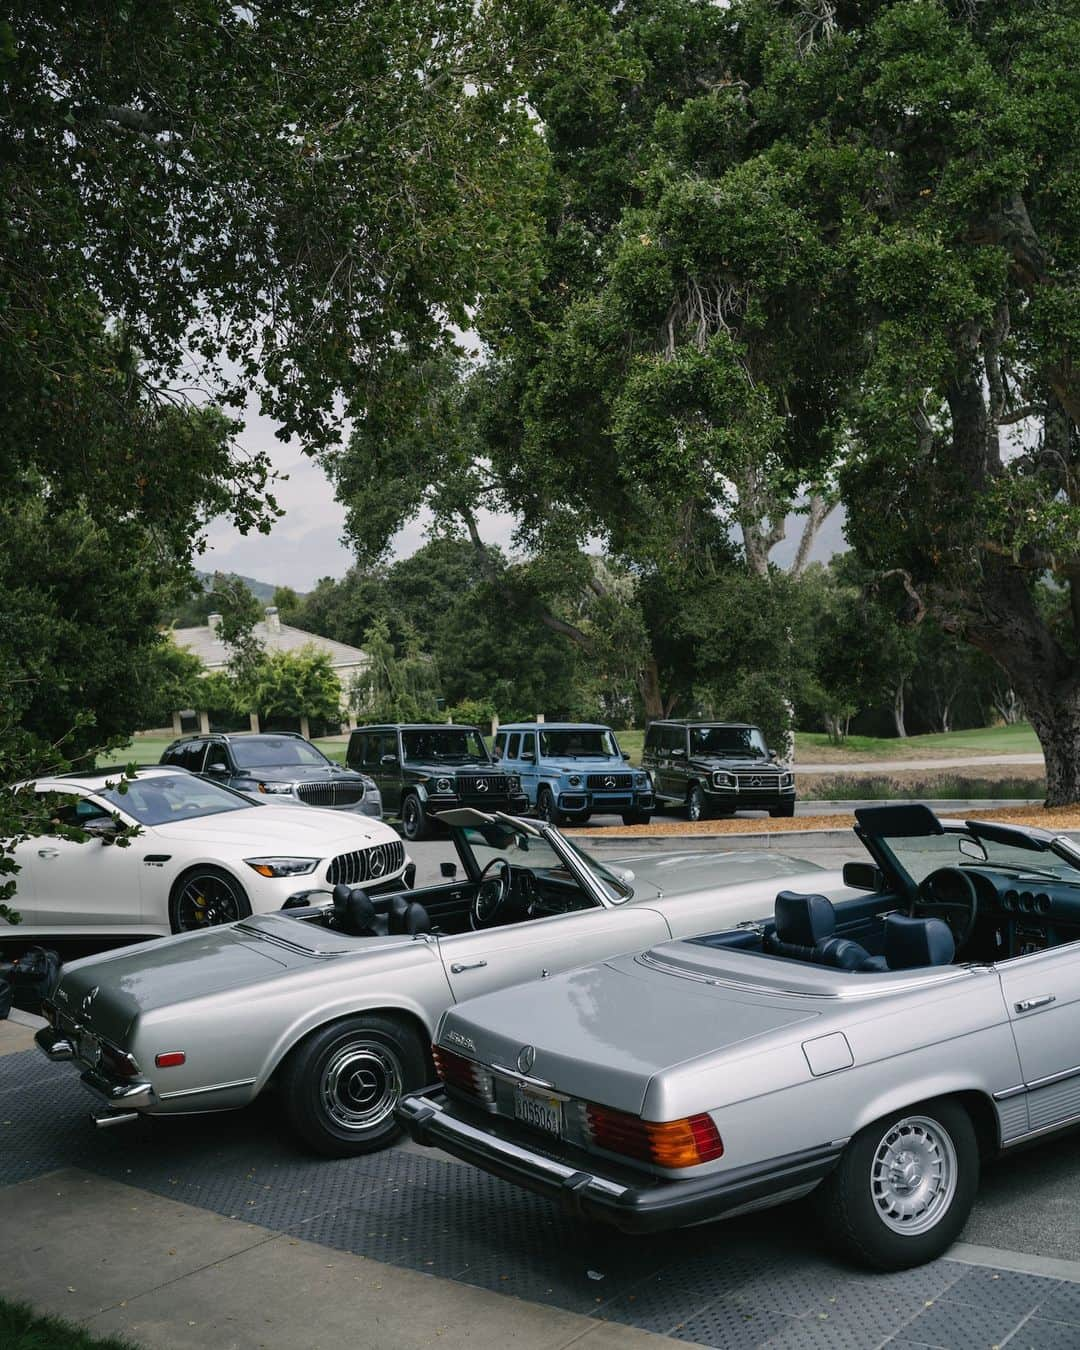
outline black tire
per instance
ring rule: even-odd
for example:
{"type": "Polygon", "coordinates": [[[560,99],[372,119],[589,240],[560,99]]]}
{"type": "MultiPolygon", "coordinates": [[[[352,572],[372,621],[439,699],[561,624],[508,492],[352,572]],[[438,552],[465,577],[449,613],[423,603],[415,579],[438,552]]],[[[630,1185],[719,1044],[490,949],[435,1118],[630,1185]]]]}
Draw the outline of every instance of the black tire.
{"type": "Polygon", "coordinates": [[[628,826],[639,825],[646,825],[650,823],[652,816],[652,811],[631,811],[622,813],[622,818],[623,824],[628,826]]]}
{"type": "Polygon", "coordinates": [[[427,837],[430,832],[429,822],[422,802],[415,793],[409,793],[403,799],[401,809],[401,833],[409,842],[417,842],[427,837]]]}
{"type": "Polygon", "coordinates": [[[383,1149],[402,1134],[393,1114],[400,1096],[424,1085],[432,1076],[419,1036],[408,1027],[385,1015],[353,1015],[317,1030],[296,1046],[287,1059],[279,1081],[289,1120],[296,1133],[313,1150],[327,1157],[357,1156],[383,1149]]]}
{"type": "Polygon", "coordinates": [[[793,817],[795,813],[795,801],[791,800],[769,809],[769,813],[770,817],[793,817]]]}
{"type": "Polygon", "coordinates": [[[566,817],[557,807],[554,796],[548,787],[544,786],[539,789],[537,799],[537,814],[549,824],[558,827],[566,823],[566,817]]]}
{"type": "Polygon", "coordinates": [[[694,782],[689,788],[686,800],[686,811],[687,819],[691,821],[698,821],[708,819],[710,813],[708,803],[701,785],[694,782]]]}
{"type": "Polygon", "coordinates": [[[251,915],[252,910],[246,892],[237,879],[224,869],[211,865],[200,865],[189,869],[178,877],[170,892],[168,913],[171,931],[175,934],[193,931],[245,918],[251,915]],[[200,920],[196,917],[200,914],[206,916],[200,920]]]}
{"type": "Polygon", "coordinates": [[[860,1131],[847,1146],[837,1166],[814,1194],[826,1238],[836,1250],[859,1264],[881,1271],[901,1270],[937,1259],[955,1240],[967,1221],[979,1183],[979,1150],[971,1118],[959,1103],[945,1099],[919,1104],[893,1114],[860,1131]],[[896,1172],[887,1171],[882,1162],[892,1138],[892,1155],[908,1159],[902,1166],[910,1172],[898,1185],[896,1172]],[[925,1183],[927,1165],[938,1171],[937,1193],[925,1183]],[[916,1205],[916,1212],[904,1219],[903,1205],[916,1205]],[[914,1225],[909,1232],[897,1231],[907,1222],[914,1225]],[[917,1207],[925,1205],[921,1217],[917,1207]]]}

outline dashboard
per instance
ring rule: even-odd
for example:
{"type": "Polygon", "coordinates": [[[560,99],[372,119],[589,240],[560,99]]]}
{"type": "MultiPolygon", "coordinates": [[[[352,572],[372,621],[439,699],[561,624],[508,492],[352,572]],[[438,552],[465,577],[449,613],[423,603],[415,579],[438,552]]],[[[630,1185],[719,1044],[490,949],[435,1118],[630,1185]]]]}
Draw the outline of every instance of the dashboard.
{"type": "Polygon", "coordinates": [[[974,883],[977,895],[980,931],[993,925],[995,956],[1017,956],[1080,939],[1080,884],[1070,884],[1035,871],[965,866],[961,869],[974,883]]]}

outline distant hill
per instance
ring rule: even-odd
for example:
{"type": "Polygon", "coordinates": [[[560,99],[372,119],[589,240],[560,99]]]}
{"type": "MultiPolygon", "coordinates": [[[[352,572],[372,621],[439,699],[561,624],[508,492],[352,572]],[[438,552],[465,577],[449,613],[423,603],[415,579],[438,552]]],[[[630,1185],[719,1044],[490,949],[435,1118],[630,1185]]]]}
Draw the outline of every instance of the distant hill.
{"type": "MultiPolygon", "coordinates": [[[[244,583],[257,599],[266,604],[272,603],[276,586],[253,578],[229,572],[229,575],[244,583]]],[[[197,570],[196,574],[202,582],[204,589],[209,589],[213,580],[214,573],[197,570]]]]}

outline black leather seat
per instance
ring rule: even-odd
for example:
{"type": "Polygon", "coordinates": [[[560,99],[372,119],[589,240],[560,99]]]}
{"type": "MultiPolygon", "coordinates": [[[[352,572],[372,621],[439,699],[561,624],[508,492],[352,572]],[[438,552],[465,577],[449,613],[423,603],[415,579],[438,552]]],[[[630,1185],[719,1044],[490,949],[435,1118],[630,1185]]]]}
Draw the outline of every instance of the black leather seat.
{"type": "Polygon", "coordinates": [[[423,905],[415,901],[409,901],[403,896],[398,895],[391,898],[387,911],[388,928],[389,934],[415,936],[416,934],[430,932],[432,925],[427,911],[423,905]]]}
{"type": "Polygon", "coordinates": [[[363,889],[350,887],[339,883],[333,890],[333,906],[334,926],[351,936],[373,936],[386,934],[388,927],[386,916],[378,914],[371,899],[363,889]]]}
{"type": "Polygon", "coordinates": [[[884,956],[887,969],[898,970],[938,966],[951,964],[955,956],[955,940],[946,922],[936,918],[914,918],[898,914],[891,914],[886,918],[884,956]]]}
{"type": "Polygon", "coordinates": [[[834,935],[836,924],[835,912],[831,901],[819,894],[804,894],[781,890],[776,897],[774,909],[775,932],[766,939],[765,946],[772,954],[813,962],[818,944],[825,942],[834,935]]]}

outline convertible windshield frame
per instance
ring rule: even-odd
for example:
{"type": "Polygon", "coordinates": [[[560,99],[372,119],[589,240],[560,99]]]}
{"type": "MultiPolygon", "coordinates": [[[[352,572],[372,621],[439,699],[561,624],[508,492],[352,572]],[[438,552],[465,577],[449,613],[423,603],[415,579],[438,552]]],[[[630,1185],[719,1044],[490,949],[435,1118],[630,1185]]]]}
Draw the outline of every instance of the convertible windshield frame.
{"type": "Polygon", "coordinates": [[[1080,886],[1080,850],[1066,838],[1032,835],[1003,827],[978,830],[978,822],[966,822],[962,825],[947,824],[941,833],[930,835],[880,835],[871,837],[893,868],[916,889],[930,873],[941,867],[983,868],[1051,878],[1061,884],[1080,886]],[[1061,860],[1068,869],[1065,873],[1047,868],[1051,854],[1061,860]],[[963,852],[962,840],[975,845],[985,854],[982,858],[963,852]]]}

